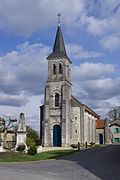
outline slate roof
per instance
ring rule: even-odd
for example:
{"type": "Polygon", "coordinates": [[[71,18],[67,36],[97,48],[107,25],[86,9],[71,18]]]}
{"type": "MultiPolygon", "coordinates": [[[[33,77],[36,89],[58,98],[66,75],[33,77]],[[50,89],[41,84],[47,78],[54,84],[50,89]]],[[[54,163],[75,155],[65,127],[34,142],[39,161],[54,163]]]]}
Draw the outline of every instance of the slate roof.
{"type": "Polygon", "coordinates": [[[72,95],[71,102],[71,106],[74,107],[78,107],[82,106],[82,103],[79,101],[73,96],[72,95]]]}
{"type": "Polygon", "coordinates": [[[66,51],[64,41],[62,34],[61,28],[62,27],[58,26],[55,40],[54,44],[53,51],[47,58],[47,59],[56,58],[67,58],[71,64],[71,61],[68,57],[66,51]]]}

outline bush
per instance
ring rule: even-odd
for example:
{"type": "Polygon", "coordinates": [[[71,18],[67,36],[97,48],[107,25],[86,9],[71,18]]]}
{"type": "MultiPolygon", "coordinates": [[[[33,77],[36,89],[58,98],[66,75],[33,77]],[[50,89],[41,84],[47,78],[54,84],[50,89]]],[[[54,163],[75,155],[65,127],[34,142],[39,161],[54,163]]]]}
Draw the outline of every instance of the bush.
{"type": "Polygon", "coordinates": [[[36,144],[36,140],[38,140],[38,136],[39,138],[38,134],[39,133],[32,128],[33,127],[27,126],[26,126],[27,136],[26,142],[28,147],[29,147],[34,144],[36,144]]]}
{"type": "Polygon", "coordinates": [[[17,148],[16,151],[23,152],[25,149],[25,145],[24,144],[20,144],[17,148]]]}
{"type": "Polygon", "coordinates": [[[37,149],[35,145],[31,145],[29,149],[28,148],[28,153],[29,155],[33,155],[37,154],[37,149]]]}
{"type": "Polygon", "coordinates": [[[27,147],[30,147],[31,145],[35,145],[35,140],[32,138],[27,137],[26,141],[27,147]]]}

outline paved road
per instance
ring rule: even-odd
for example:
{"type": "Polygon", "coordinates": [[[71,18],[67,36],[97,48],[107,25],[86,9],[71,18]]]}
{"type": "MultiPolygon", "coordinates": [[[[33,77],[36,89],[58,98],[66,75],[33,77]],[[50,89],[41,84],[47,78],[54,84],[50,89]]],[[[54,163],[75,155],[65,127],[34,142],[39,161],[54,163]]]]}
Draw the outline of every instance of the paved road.
{"type": "Polygon", "coordinates": [[[60,159],[45,161],[41,162],[25,163],[18,163],[0,164],[0,180],[53,180],[104,180],[120,180],[120,145],[112,145],[107,147],[90,149],[81,151],[70,156],[65,157],[60,159]]]}

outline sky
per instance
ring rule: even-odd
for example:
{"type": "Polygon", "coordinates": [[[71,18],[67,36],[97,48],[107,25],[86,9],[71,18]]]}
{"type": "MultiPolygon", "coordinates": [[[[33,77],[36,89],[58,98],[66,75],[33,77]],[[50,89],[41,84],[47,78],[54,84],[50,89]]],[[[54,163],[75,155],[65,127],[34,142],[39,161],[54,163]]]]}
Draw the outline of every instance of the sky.
{"type": "Polygon", "coordinates": [[[4,117],[8,116],[19,119],[19,114],[24,111],[27,125],[30,125],[37,130],[39,130],[39,106],[44,102],[44,89],[47,78],[47,62],[46,58],[51,52],[53,47],[57,26],[57,14],[61,12],[61,27],[65,43],[68,56],[72,62],[71,68],[72,86],[72,94],[82,102],[90,107],[103,118],[107,117],[108,111],[112,109],[115,106],[120,106],[120,0],[39,0],[0,0],[0,116],[4,117]]]}

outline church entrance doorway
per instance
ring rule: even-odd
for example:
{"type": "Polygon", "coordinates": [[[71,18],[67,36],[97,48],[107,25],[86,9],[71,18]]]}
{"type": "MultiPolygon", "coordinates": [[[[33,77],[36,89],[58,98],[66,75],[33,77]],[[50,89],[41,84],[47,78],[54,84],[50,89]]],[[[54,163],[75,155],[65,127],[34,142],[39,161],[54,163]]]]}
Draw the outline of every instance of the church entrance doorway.
{"type": "Polygon", "coordinates": [[[103,134],[99,134],[99,143],[102,144],[103,144],[103,134]]]}
{"type": "Polygon", "coordinates": [[[53,146],[57,146],[61,147],[61,127],[58,125],[54,125],[53,128],[53,146]]]}

